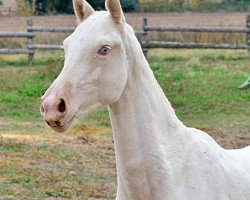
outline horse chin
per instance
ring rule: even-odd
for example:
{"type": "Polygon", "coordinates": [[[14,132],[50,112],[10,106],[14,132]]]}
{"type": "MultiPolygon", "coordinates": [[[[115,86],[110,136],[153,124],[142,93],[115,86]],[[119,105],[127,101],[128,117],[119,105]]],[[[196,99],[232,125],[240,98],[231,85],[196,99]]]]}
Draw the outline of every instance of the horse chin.
{"type": "Polygon", "coordinates": [[[74,119],[74,117],[71,118],[73,119],[70,119],[67,123],[62,126],[58,127],[51,127],[52,130],[59,133],[63,133],[69,130],[71,126],[74,119]]]}

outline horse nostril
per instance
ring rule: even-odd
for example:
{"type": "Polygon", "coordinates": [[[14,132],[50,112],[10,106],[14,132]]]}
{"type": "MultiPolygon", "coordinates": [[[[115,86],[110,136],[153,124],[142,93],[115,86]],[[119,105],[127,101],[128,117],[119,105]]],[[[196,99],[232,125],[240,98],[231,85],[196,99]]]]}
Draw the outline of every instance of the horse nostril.
{"type": "Polygon", "coordinates": [[[45,112],[44,107],[45,106],[41,105],[41,113],[43,114],[45,112]]]}
{"type": "Polygon", "coordinates": [[[66,105],[64,100],[62,99],[60,99],[60,104],[59,102],[58,108],[59,112],[64,113],[66,110],[66,105]]]}

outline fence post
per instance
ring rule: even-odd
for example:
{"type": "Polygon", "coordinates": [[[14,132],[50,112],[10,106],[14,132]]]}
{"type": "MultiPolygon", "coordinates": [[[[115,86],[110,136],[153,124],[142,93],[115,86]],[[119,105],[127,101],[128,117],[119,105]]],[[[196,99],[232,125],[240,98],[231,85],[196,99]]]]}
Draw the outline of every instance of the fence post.
{"type": "Polygon", "coordinates": [[[148,37],[148,27],[147,29],[148,24],[147,17],[144,17],[143,20],[142,25],[143,35],[142,46],[143,52],[145,56],[146,57],[147,57],[148,49],[144,47],[148,40],[147,35],[148,37]]]}
{"type": "Polygon", "coordinates": [[[250,15],[247,15],[246,20],[246,25],[247,29],[246,40],[248,48],[247,50],[248,56],[249,59],[250,57],[250,15]]]}
{"type": "MultiPolygon", "coordinates": [[[[31,67],[33,66],[34,56],[34,50],[29,47],[29,45],[33,45],[33,37],[28,37],[27,40],[27,47],[30,52],[29,51],[28,58],[28,66],[31,67]]],[[[34,32],[30,30],[30,29],[28,28],[33,26],[33,21],[31,20],[27,20],[27,32],[32,32],[30,33],[34,32]]]]}

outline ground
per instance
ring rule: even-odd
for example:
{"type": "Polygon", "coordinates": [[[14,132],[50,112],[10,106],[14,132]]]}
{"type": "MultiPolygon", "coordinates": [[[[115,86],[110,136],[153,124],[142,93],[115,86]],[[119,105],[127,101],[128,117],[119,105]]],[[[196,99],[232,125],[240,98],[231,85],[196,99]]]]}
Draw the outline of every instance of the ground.
{"type": "MultiPolygon", "coordinates": [[[[0,199],[114,199],[116,190],[116,177],[114,151],[111,129],[107,109],[100,110],[90,115],[86,118],[78,118],[70,131],[64,134],[57,134],[49,129],[40,116],[39,109],[40,97],[56,77],[63,66],[63,52],[44,52],[35,54],[35,63],[33,68],[27,68],[27,56],[0,56],[0,191],[0,199]]],[[[239,91],[237,87],[249,76],[250,64],[246,51],[212,50],[166,50],[158,49],[149,51],[148,59],[156,77],[175,110],[178,117],[188,126],[197,128],[207,132],[221,145],[225,148],[239,148],[250,145],[250,126],[249,122],[250,110],[250,90],[239,91]]],[[[231,26],[245,26],[245,14],[240,13],[206,14],[172,14],[149,14],[150,24],[163,23],[184,25],[231,26]]],[[[52,26],[56,24],[63,26],[72,26],[75,21],[74,16],[59,16],[57,17],[34,17],[35,24],[52,26]]],[[[8,31],[15,30],[25,30],[25,23],[26,17],[0,18],[0,30],[8,31]]],[[[144,14],[134,14],[126,16],[135,28],[139,29],[141,20],[144,14]]],[[[47,38],[42,35],[39,40],[45,42],[47,38]]]]}

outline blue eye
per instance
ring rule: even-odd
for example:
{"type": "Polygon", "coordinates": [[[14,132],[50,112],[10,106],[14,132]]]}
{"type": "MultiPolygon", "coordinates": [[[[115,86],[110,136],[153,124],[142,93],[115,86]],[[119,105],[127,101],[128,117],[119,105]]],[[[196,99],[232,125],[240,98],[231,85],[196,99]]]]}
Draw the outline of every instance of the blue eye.
{"type": "Polygon", "coordinates": [[[110,46],[106,45],[102,47],[98,52],[98,54],[103,55],[104,56],[108,54],[111,49],[110,46]]]}

